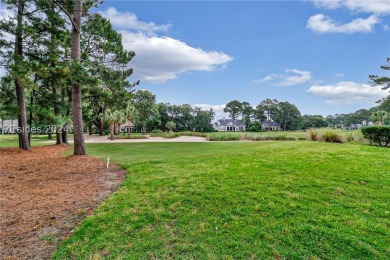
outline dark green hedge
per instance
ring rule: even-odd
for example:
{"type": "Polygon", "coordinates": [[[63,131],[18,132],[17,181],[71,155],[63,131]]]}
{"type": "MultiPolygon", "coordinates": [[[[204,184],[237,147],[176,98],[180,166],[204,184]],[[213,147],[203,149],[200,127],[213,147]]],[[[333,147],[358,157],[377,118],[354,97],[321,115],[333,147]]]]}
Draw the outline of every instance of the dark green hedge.
{"type": "Polygon", "coordinates": [[[364,138],[368,139],[369,140],[371,144],[376,145],[384,146],[385,147],[389,145],[390,143],[390,126],[371,126],[369,127],[365,127],[361,129],[364,138]]]}

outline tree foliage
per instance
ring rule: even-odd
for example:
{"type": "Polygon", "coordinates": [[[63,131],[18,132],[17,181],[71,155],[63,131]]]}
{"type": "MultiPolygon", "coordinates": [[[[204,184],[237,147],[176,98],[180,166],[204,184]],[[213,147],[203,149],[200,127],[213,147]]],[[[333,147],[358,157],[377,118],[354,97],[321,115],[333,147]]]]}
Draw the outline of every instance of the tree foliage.
{"type": "Polygon", "coordinates": [[[297,107],[294,105],[286,101],[287,102],[279,102],[277,105],[277,109],[275,115],[275,121],[277,121],[281,126],[281,127],[284,131],[289,130],[298,130],[299,128],[300,123],[301,119],[301,114],[297,107]]]}
{"type": "MultiPolygon", "coordinates": [[[[388,76],[387,76],[369,75],[372,85],[376,86],[378,85],[383,86],[383,90],[389,89],[390,87],[390,77],[388,76]]],[[[390,56],[389,58],[388,56],[387,61],[388,64],[381,66],[381,69],[388,71],[390,71],[390,56]]]]}
{"type": "Polygon", "coordinates": [[[134,98],[134,105],[138,113],[136,119],[139,123],[142,129],[142,133],[145,134],[146,130],[146,123],[149,121],[153,121],[154,118],[158,117],[158,108],[156,102],[156,96],[154,95],[150,92],[146,90],[139,90],[135,93],[134,98]]]}
{"type": "Polygon", "coordinates": [[[370,141],[371,144],[376,145],[384,146],[385,147],[389,146],[390,142],[390,127],[388,126],[372,126],[370,127],[365,127],[361,129],[363,136],[370,141]]]}
{"type": "Polygon", "coordinates": [[[232,118],[233,124],[234,126],[235,122],[235,121],[240,114],[242,113],[243,109],[242,103],[237,100],[233,100],[226,104],[226,105],[223,111],[226,113],[228,113],[231,118],[232,118]]]}

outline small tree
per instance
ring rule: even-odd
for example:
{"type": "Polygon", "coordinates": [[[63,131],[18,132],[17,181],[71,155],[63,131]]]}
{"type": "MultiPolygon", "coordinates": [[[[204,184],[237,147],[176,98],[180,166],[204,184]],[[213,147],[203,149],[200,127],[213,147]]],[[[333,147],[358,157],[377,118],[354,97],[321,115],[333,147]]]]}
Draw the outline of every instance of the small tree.
{"type": "Polygon", "coordinates": [[[142,128],[142,132],[144,136],[146,129],[146,122],[150,119],[156,116],[158,116],[158,110],[156,102],[155,104],[156,96],[154,95],[150,92],[146,90],[139,90],[135,93],[134,98],[134,104],[135,108],[137,111],[137,117],[138,121],[142,128]]]}
{"type": "Polygon", "coordinates": [[[377,111],[373,113],[371,117],[378,125],[383,126],[384,124],[385,119],[389,118],[389,113],[388,113],[385,111],[377,111]]]}
{"type": "Polygon", "coordinates": [[[263,111],[265,116],[268,121],[269,124],[268,129],[271,129],[272,120],[274,120],[276,116],[276,114],[278,110],[278,106],[279,102],[275,99],[266,99],[262,101],[259,104],[256,109],[259,111],[263,111]]]}
{"type": "Polygon", "coordinates": [[[127,106],[126,107],[125,112],[126,118],[128,122],[128,136],[132,135],[131,134],[131,124],[132,124],[131,120],[135,120],[134,119],[136,115],[136,111],[137,112],[132,102],[128,102],[127,106]]]}
{"type": "Polygon", "coordinates": [[[176,123],[172,121],[168,121],[170,122],[167,122],[166,126],[169,130],[169,132],[173,132],[171,131],[176,128],[176,123]]]}
{"type": "Polygon", "coordinates": [[[249,104],[251,103],[246,102],[242,102],[242,121],[244,122],[246,129],[250,129],[249,128],[251,124],[251,120],[255,113],[255,109],[249,104]]]}
{"type": "Polygon", "coordinates": [[[390,127],[388,126],[371,126],[369,127],[365,127],[361,129],[364,138],[365,138],[369,141],[371,145],[377,145],[385,147],[389,146],[390,142],[390,127]]]}
{"type": "Polygon", "coordinates": [[[233,122],[233,127],[235,131],[235,120],[242,112],[243,106],[242,108],[242,103],[236,100],[232,100],[234,101],[231,101],[227,104],[226,105],[223,111],[226,113],[228,113],[230,117],[231,117],[233,122]]]}
{"type": "Polygon", "coordinates": [[[123,116],[120,111],[117,111],[107,110],[103,117],[104,117],[105,121],[109,124],[110,132],[110,140],[114,140],[115,131],[115,127],[119,119],[124,117],[123,116]]]}

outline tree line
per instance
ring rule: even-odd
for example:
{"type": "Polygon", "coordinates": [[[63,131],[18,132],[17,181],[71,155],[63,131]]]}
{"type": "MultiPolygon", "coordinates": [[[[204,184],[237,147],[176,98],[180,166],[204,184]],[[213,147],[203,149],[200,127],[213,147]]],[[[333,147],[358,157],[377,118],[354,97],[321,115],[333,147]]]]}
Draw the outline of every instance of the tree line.
{"type": "MultiPolygon", "coordinates": [[[[148,90],[138,90],[129,97],[126,109],[121,109],[109,110],[103,115],[101,123],[94,125],[99,127],[99,135],[105,135],[105,127],[100,127],[105,121],[109,121],[111,139],[114,139],[114,135],[118,135],[120,131],[120,125],[128,122],[134,124],[128,126],[128,130],[134,129],[134,131],[143,133],[155,131],[186,131],[209,132],[213,130],[212,122],[215,114],[212,109],[204,110],[198,107],[193,108],[190,104],[174,105],[167,103],[156,103],[156,96],[148,90]]],[[[90,122],[89,127],[90,129],[89,133],[92,134],[92,122],[90,122]]],[[[127,132],[130,136],[130,131],[127,132]]]]}
{"type": "Polygon", "coordinates": [[[116,110],[123,110],[127,108],[129,99],[132,95],[131,89],[140,82],[130,83],[128,79],[132,74],[132,70],[128,64],[135,55],[135,52],[125,50],[122,44],[122,36],[114,30],[109,20],[99,14],[90,12],[92,7],[98,7],[102,1],[94,0],[0,0],[9,15],[0,21],[0,40],[1,66],[5,68],[6,74],[1,80],[0,102],[1,108],[1,118],[18,118],[19,142],[19,147],[25,150],[30,149],[30,130],[33,125],[42,124],[63,126],[51,134],[56,135],[57,144],[67,142],[67,131],[59,131],[73,125],[74,155],[80,155],[86,154],[84,138],[84,125],[93,123],[102,129],[105,120],[116,110]]]}
{"type": "Polygon", "coordinates": [[[223,111],[227,113],[234,123],[239,119],[243,122],[247,131],[260,131],[262,123],[268,123],[275,122],[279,123],[281,130],[285,131],[302,130],[313,128],[320,128],[325,127],[349,129],[356,129],[373,122],[379,125],[390,125],[390,98],[388,97],[380,101],[380,105],[369,109],[360,109],[353,113],[329,115],[325,117],[321,115],[302,115],[298,108],[294,105],[286,101],[280,102],[275,99],[266,99],[261,101],[256,107],[247,102],[242,102],[235,100],[228,102],[223,111]]]}
{"type": "MultiPolygon", "coordinates": [[[[177,130],[208,131],[212,130],[213,111],[193,108],[189,105],[156,104],[155,96],[147,91],[133,89],[140,81],[128,81],[133,72],[129,64],[136,54],[132,51],[125,50],[122,43],[122,36],[113,27],[109,20],[98,13],[90,11],[93,7],[98,8],[103,0],[0,0],[9,15],[0,21],[0,65],[6,70],[6,75],[1,78],[0,99],[0,118],[17,118],[19,129],[19,149],[30,150],[31,127],[41,125],[58,125],[62,128],[54,128],[49,134],[55,136],[57,144],[68,143],[68,131],[61,131],[72,125],[74,144],[74,155],[86,154],[84,135],[85,128],[94,128],[102,135],[109,131],[112,135],[118,132],[119,124],[125,121],[133,121],[136,128],[142,132],[156,130],[177,130]]],[[[254,108],[247,101],[237,105],[235,101],[224,109],[235,119],[239,116],[251,128],[256,128],[255,123],[265,119],[278,121],[284,130],[293,130],[303,128],[309,124],[320,125],[322,120],[320,116],[301,116],[299,110],[292,104],[271,99],[267,99],[254,108]]],[[[371,80],[389,89],[389,78],[370,75],[371,80]]],[[[388,70],[390,66],[386,65],[382,69],[388,70]]],[[[388,105],[388,99],[381,102],[388,105]]]]}

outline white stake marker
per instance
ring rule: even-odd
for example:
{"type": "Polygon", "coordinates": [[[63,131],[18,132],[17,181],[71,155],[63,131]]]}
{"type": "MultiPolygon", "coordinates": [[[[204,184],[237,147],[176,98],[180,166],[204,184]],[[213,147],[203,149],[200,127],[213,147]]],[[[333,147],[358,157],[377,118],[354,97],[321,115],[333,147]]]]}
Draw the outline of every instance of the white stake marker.
{"type": "Polygon", "coordinates": [[[108,156],[107,163],[107,168],[109,168],[109,158],[108,156]]]}

